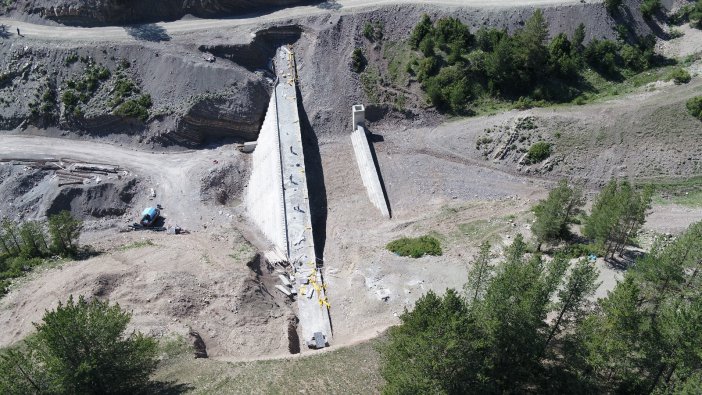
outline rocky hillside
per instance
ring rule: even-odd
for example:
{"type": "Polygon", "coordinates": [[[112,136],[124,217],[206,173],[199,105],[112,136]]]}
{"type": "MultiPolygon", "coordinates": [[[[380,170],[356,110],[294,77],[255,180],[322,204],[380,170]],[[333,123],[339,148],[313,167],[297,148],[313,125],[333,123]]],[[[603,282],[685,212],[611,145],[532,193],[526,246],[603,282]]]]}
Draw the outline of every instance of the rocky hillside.
{"type": "MultiPolygon", "coordinates": [[[[136,27],[129,33],[135,40],[115,42],[29,41],[14,36],[5,39],[0,51],[0,130],[29,129],[39,134],[86,135],[127,143],[136,142],[155,146],[196,146],[213,137],[228,137],[238,141],[255,139],[267,106],[273,82],[268,63],[278,45],[293,44],[297,56],[304,122],[323,141],[347,132],[349,107],[362,102],[367,105],[369,120],[409,126],[436,124],[445,118],[428,106],[418,84],[394,75],[392,69],[403,71],[402,62],[407,62],[405,40],[424,12],[435,18],[449,15],[461,19],[474,31],[485,25],[516,30],[533,14],[533,6],[509,9],[441,8],[420,5],[402,6],[395,5],[351,14],[323,13],[292,19],[284,23],[223,29],[215,38],[205,33],[167,36],[168,31],[155,24],[136,27]],[[350,70],[353,48],[362,48],[372,67],[381,70],[376,81],[350,70]],[[382,26],[383,40],[369,41],[362,32],[369,23],[382,26]]],[[[552,36],[562,32],[571,33],[580,22],[586,25],[586,40],[616,37],[615,26],[623,21],[611,19],[602,4],[589,4],[549,7],[543,9],[552,36]]],[[[625,22],[642,35],[656,32],[635,12],[625,22]]]]}
{"type": "Polygon", "coordinates": [[[287,6],[310,2],[299,0],[151,0],[147,1],[141,0],[16,0],[0,4],[1,13],[8,13],[32,15],[69,25],[92,26],[130,24],[134,23],[173,20],[178,19],[188,14],[200,17],[228,16],[237,14],[248,13],[261,9],[287,6]]]}

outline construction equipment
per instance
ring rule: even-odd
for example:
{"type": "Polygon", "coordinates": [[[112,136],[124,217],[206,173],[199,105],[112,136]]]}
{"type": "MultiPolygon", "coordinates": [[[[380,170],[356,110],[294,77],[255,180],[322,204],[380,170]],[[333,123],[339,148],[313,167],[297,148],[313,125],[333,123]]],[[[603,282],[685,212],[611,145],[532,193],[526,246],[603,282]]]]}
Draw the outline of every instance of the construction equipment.
{"type": "Polygon", "coordinates": [[[155,207],[149,207],[143,210],[140,221],[138,223],[134,223],[129,227],[135,230],[144,230],[161,231],[165,231],[166,227],[162,226],[163,224],[161,213],[162,208],[160,204],[155,207]]]}

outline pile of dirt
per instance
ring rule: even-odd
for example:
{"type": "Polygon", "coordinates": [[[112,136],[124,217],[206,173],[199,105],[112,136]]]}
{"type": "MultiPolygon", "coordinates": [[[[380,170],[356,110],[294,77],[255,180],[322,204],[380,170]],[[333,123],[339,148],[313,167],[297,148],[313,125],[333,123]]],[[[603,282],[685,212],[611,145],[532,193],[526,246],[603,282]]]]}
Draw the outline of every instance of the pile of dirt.
{"type": "Polygon", "coordinates": [[[0,195],[6,197],[0,203],[0,216],[7,216],[14,220],[37,220],[64,210],[70,211],[74,217],[87,220],[122,216],[129,209],[138,193],[138,180],[133,176],[107,177],[99,183],[92,182],[88,184],[68,185],[61,186],[53,170],[44,170],[6,162],[0,164],[0,195]]]}
{"type": "Polygon", "coordinates": [[[115,181],[105,182],[95,185],[85,185],[60,188],[54,197],[50,198],[50,202],[46,211],[47,216],[66,210],[71,212],[73,216],[81,219],[123,216],[131,206],[132,201],[138,191],[138,183],[135,178],[128,181],[115,181]]]}
{"type": "Polygon", "coordinates": [[[69,25],[94,26],[128,24],[153,21],[174,20],[189,14],[201,17],[232,16],[238,14],[274,7],[281,7],[305,3],[310,1],[292,0],[194,0],[189,1],[175,0],[152,0],[147,2],[139,0],[71,0],[52,1],[44,0],[23,0],[3,3],[0,9],[3,13],[11,12],[24,15],[34,15],[50,20],[69,25]]]}
{"type": "Polygon", "coordinates": [[[200,193],[203,201],[209,204],[218,205],[229,205],[240,201],[241,194],[249,178],[250,168],[246,162],[241,161],[237,161],[226,163],[217,162],[214,166],[209,168],[201,180],[200,193]]]}

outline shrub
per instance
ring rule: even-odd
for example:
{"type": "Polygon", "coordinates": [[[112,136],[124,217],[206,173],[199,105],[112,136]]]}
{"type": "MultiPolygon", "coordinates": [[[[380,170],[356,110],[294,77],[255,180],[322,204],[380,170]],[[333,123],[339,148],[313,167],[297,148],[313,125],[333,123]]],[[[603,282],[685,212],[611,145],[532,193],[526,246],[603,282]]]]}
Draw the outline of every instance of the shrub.
{"type": "Polygon", "coordinates": [[[619,46],[614,42],[610,40],[599,40],[595,39],[586,47],[584,55],[588,63],[594,68],[605,75],[612,76],[616,75],[619,71],[617,66],[619,46]]]}
{"type": "Polygon", "coordinates": [[[661,5],[659,0],[644,0],[640,7],[640,9],[645,19],[649,19],[657,12],[660,10],[661,5]]]}
{"type": "Polygon", "coordinates": [[[693,7],[692,5],[689,12],[689,19],[691,23],[691,26],[698,28],[702,28],[702,0],[697,0],[693,7]]]}
{"type": "Polygon", "coordinates": [[[528,160],[532,163],[537,163],[543,161],[551,155],[552,149],[550,144],[546,142],[537,142],[530,147],[528,151],[527,156],[528,160]]]}
{"type": "Polygon", "coordinates": [[[364,70],[367,64],[367,61],[363,53],[361,48],[355,48],[352,53],[351,60],[352,60],[351,65],[351,69],[353,72],[360,73],[364,70]]]}
{"type": "Polygon", "coordinates": [[[678,85],[690,82],[691,78],[691,76],[688,71],[683,68],[678,68],[674,70],[670,73],[670,78],[673,79],[674,83],[678,85]]]}
{"type": "Polygon", "coordinates": [[[687,103],[686,106],[691,115],[701,120],[702,120],[702,96],[701,96],[690,99],[687,103]]]}
{"type": "Polygon", "coordinates": [[[65,59],[65,64],[68,65],[72,64],[78,61],[79,59],[78,55],[74,53],[70,53],[65,59]]]}
{"type": "Polygon", "coordinates": [[[370,42],[378,41],[382,40],[383,36],[383,24],[378,21],[374,22],[366,22],[363,28],[363,36],[367,38],[370,42]]]}
{"type": "Polygon", "coordinates": [[[51,240],[51,248],[53,252],[62,256],[73,256],[77,252],[78,246],[78,241],[82,227],[82,222],[72,217],[69,211],[63,211],[49,217],[49,233],[51,240]]]}
{"type": "Polygon", "coordinates": [[[61,96],[62,101],[66,107],[73,107],[77,105],[79,101],[79,97],[77,96],[73,90],[69,89],[63,92],[62,97],[61,96]]]}
{"type": "Polygon", "coordinates": [[[415,27],[412,31],[410,36],[409,41],[410,46],[414,49],[418,49],[419,44],[424,38],[427,35],[432,31],[432,24],[431,20],[427,14],[423,14],[419,23],[415,27]]]}
{"type": "Polygon", "coordinates": [[[143,95],[136,99],[132,99],[128,100],[123,103],[116,109],[114,113],[118,115],[135,118],[140,120],[144,122],[148,119],[149,115],[148,107],[150,108],[152,104],[151,100],[150,95],[143,95]]]}
{"type": "Polygon", "coordinates": [[[391,242],[387,244],[386,248],[397,255],[404,256],[409,256],[413,258],[419,258],[425,255],[429,255],[438,256],[442,255],[442,251],[439,240],[431,236],[422,236],[417,238],[402,238],[391,242]]]}
{"type": "Polygon", "coordinates": [[[605,0],[605,5],[607,10],[610,14],[614,14],[622,4],[622,0],[605,0]]]}

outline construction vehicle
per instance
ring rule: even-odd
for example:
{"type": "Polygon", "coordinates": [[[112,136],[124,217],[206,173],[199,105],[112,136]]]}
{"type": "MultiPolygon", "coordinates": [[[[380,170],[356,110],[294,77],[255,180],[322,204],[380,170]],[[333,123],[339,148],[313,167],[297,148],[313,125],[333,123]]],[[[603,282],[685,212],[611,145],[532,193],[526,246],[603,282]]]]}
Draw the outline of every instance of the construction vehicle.
{"type": "Polygon", "coordinates": [[[142,230],[161,231],[165,231],[167,227],[163,227],[165,218],[161,217],[161,212],[162,208],[159,204],[155,207],[149,207],[143,210],[139,222],[135,222],[128,227],[134,230],[142,230]]]}
{"type": "Polygon", "coordinates": [[[142,213],[142,217],[139,223],[144,227],[148,227],[153,225],[160,215],[160,209],[157,207],[147,207],[142,213]]]}

